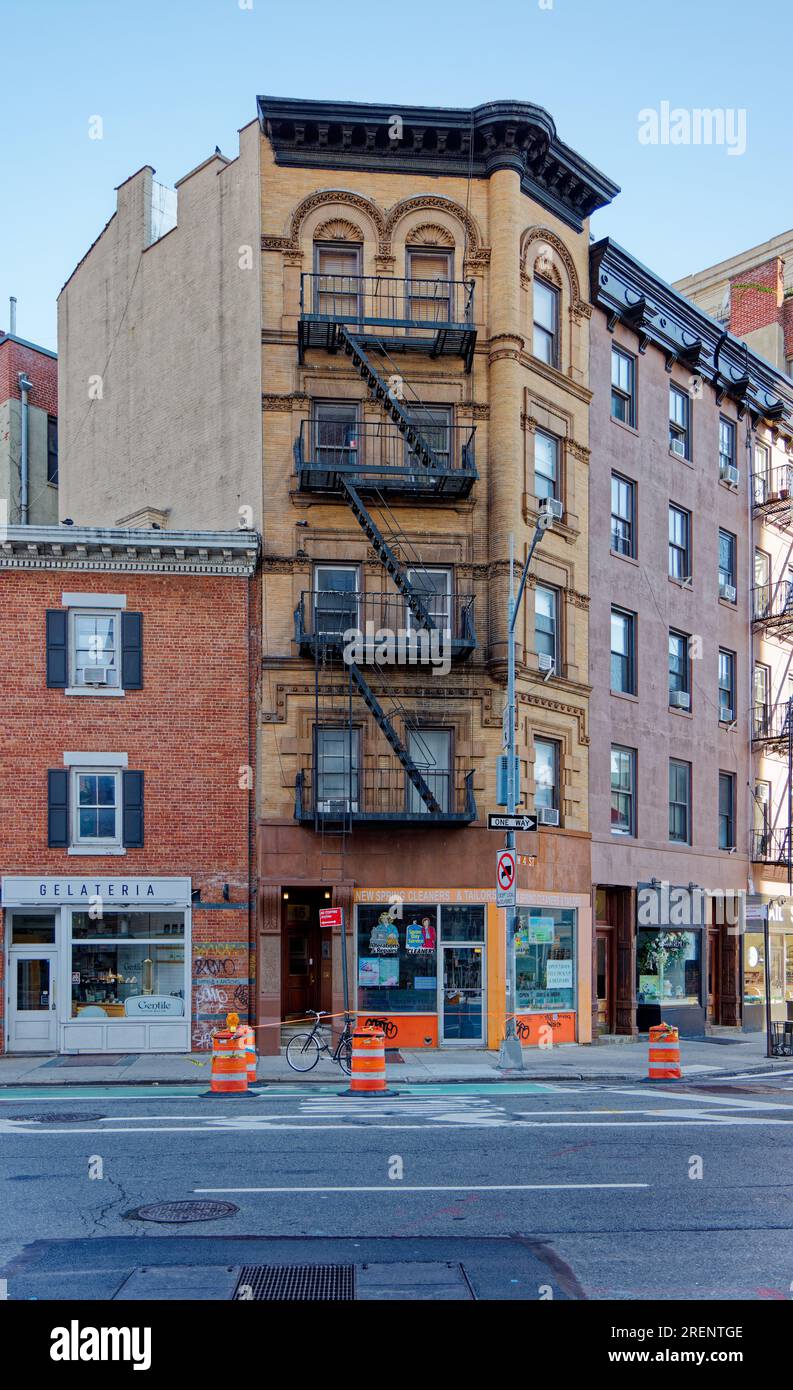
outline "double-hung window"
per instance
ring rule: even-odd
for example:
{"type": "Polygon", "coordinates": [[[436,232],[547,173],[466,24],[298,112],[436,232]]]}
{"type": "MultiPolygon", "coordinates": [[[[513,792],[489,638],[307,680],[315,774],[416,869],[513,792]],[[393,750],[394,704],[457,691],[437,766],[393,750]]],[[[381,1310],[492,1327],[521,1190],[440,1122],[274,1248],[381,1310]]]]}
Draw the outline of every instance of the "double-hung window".
{"type": "Polygon", "coordinates": [[[735,602],[736,596],[736,538],[734,534],[720,528],[719,533],[719,569],[718,573],[719,595],[731,602],[735,602]]]}
{"type": "Polygon", "coordinates": [[[719,422],[719,477],[729,481],[730,475],[729,470],[735,467],[736,441],[735,423],[721,415],[719,422]]]}
{"type": "Polygon", "coordinates": [[[690,661],[688,646],[688,636],[670,629],[669,634],[669,707],[689,710],[691,705],[690,661]]]}
{"type": "Polygon", "coordinates": [[[635,483],[617,473],[611,472],[611,549],[619,554],[632,558],[636,558],[635,503],[635,483]]]}
{"type": "Polygon", "coordinates": [[[559,367],[559,290],[542,279],[534,276],[533,301],[534,322],[533,331],[533,352],[535,357],[552,366],[559,367]]]}
{"type": "Polygon", "coordinates": [[[535,758],[534,769],[535,791],[534,803],[536,809],[559,810],[559,783],[560,743],[556,740],[534,737],[535,758]]]}
{"type": "Polygon", "coordinates": [[[615,834],[633,836],[636,832],[636,750],[616,745],[612,745],[610,753],[611,765],[611,832],[615,834]]]}
{"type": "MultiPolygon", "coordinates": [[[[420,728],[408,732],[408,753],[444,814],[451,809],[452,741],[451,730],[420,728]]],[[[408,779],[406,783],[409,810],[413,814],[429,813],[429,808],[412,781],[408,779]]]]}
{"type": "Polygon", "coordinates": [[[127,769],[127,754],[87,753],[63,753],[64,767],[49,770],[47,777],[48,846],[66,849],[68,853],[82,855],[123,854],[127,848],[142,848],[144,844],[144,772],[127,769]]]}
{"type": "Polygon", "coordinates": [[[452,273],[452,251],[427,247],[408,247],[406,257],[408,284],[408,315],[410,319],[429,323],[447,322],[453,318],[450,300],[452,273]]]}
{"type": "Polygon", "coordinates": [[[358,404],[353,401],[315,401],[313,405],[312,424],[314,461],[317,467],[331,471],[339,467],[343,468],[356,465],[361,462],[358,419],[358,404]]]}
{"type": "Polygon", "coordinates": [[[718,657],[718,682],[719,720],[731,723],[735,718],[735,701],[736,683],[735,679],[736,657],[734,652],[719,648],[718,657]]]}
{"type": "Polygon", "coordinates": [[[636,419],[635,360],[631,355],[616,347],[612,347],[612,369],[611,414],[613,418],[635,428],[636,419]]]}
{"type": "Polygon", "coordinates": [[[553,498],[560,499],[560,442],[558,438],[541,430],[537,430],[534,437],[535,477],[534,495],[540,499],[553,498]]]}
{"type": "Polygon", "coordinates": [[[669,438],[671,451],[683,459],[690,460],[690,428],[689,424],[690,410],[690,400],[688,394],[675,386],[670,386],[669,411],[669,438]]]}
{"type": "Polygon", "coordinates": [[[691,763],[671,758],[669,764],[669,839],[674,842],[686,844],[690,843],[691,825],[691,763]]]}
{"type": "Polygon", "coordinates": [[[331,319],[349,321],[358,319],[362,313],[361,292],[362,288],[361,271],[362,247],[358,245],[327,243],[316,243],[314,250],[315,275],[313,280],[314,292],[311,306],[305,306],[309,311],[331,319]]]}
{"type": "Polygon", "coordinates": [[[720,771],[718,779],[718,848],[724,850],[733,850],[735,846],[735,774],[720,771]]]}
{"type": "Polygon", "coordinates": [[[544,666],[543,657],[550,659],[553,663],[554,669],[558,671],[558,605],[559,597],[556,589],[538,585],[535,589],[535,644],[541,668],[544,666]]]}
{"type": "Polygon", "coordinates": [[[327,813],[339,809],[354,812],[358,809],[359,790],[358,783],[358,731],[337,727],[318,727],[315,734],[316,782],[316,806],[318,811],[327,813]]]}
{"type": "Polygon", "coordinates": [[[684,583],[691,575],[691,555],[690,551],[691,517],[688,511],[670,503],[668,524],[669,530],[669,577],[684,583]]]}
{"type": "Polygon", "coordinates": [[[636,695],[635,666],[635,615],[624,610],[612,607],[611,614],[611,691],[636,695]]]}

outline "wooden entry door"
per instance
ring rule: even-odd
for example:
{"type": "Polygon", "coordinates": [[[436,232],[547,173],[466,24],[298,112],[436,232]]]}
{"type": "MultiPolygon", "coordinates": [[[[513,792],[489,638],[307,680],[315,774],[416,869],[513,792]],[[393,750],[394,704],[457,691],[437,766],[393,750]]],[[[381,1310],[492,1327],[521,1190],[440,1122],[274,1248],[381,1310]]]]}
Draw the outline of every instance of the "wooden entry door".
{"type": "Polygon", "coordinates": [[[597,930],[596,931],[596,995],[597,1009],[596,1026],[598,1035],[609,1034],[613,1031],[613,1013],[614,991],[613,987],[614,965],[613,930],[597,930]]]}
{"type": "Polygon", "coordinates": [[[708,930],[707,994],[707,1019],[709,1023],[718,1024],[720,1020],[721,946],[721,934],[718,928],[708,930]]]}
{"type": "Polygon", "coordinates": [[[284,928],[283,973],[283,997],[284,1017],[304,1017],[309,1009],[319,1010],[321,997],[321,974],[319,926],[312,907],[310,920],[298,923],[287,923],[284,928]]]}

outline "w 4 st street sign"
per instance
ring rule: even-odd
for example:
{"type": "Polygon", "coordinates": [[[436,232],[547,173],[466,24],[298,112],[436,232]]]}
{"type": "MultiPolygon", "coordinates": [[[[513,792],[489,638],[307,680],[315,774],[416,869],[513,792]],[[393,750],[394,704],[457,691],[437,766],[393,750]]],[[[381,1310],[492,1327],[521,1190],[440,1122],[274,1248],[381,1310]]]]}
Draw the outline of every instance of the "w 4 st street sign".
{"type": "Polygon", "coordinates": [[[488,813],[488,830],[537,832],[538,823],[536,815],[523,813],[511,814],[504,814],[488,813]]]}

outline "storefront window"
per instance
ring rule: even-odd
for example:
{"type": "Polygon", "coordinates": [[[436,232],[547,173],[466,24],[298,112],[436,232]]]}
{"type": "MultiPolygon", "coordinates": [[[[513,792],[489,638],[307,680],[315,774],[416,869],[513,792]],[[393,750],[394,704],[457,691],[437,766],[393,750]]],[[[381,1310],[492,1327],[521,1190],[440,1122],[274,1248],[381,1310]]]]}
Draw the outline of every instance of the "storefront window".
{"type": "Polygon", "coordinates": [[[446,941],[484,941],[485,927],[485,910],[483,906],[465,906],[441,906],[441,940],[446,941]]]}
{"type": "Polygon", "coordinates": [[[378,1014],[399,1013],[435,1013],[437,1006],[437,906],[402,904],[400,917],[397,906],[359,906],[357,923],[358,969],[358,1009],[378,1014]]]}
{"type": "Polygon", "coordinates": [[[72,920],[72,936],[76,939],[122,938],[127,939],[184,937],[184,918],[182,913],[154,912],[104,912],[102,916],[94,918],[87,912],[74,912],[72,920]]]}
{"type": "Polygon", "coordinates": [[[575,1006],[575,936],[576,910],[539,907],[520,908],[518,915],[518,929],[515,936],[516,1008],[520,1011],[574,1010],[575,1006]]]}
{"type": "Polygon", "coordinates": [[[701,933],[697,931],[639,929],[637,949],[638,1004],[652,1004],[699,1005],[701,998],[701,933]]]}
{"type": "Polygon", "coordinates": [[[744,937],[744,973],[743,996],[745,1005],[754,1005],[763,1004],[765,997],[765,955],[763,933],[747,933],[744,937]]]}
{"type": "Polygon", "coordinates": [[[72,920],[71,973],[72,1018],[93,1019],[181,1017],[185,1015],[185,935],[184,913],[172,912],[111,912],[93,920],[87,912],[74,912],[72,920]]]}
{"type": "Polygon", "coordinates": [[[17,946],[25,946],[37,944],[55,944],[55,919],[53,915],[23,914],[15,911],[12,918],[11,937],[11,944],[17,946]]]}

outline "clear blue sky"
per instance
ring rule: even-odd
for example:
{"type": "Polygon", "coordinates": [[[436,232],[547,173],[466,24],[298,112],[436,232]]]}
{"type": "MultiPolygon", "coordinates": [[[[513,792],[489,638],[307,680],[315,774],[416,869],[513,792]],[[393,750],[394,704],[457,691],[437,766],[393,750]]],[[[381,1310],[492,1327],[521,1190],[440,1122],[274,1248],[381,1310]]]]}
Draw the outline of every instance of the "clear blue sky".
{"type": "Polygon", "coordinates": [[[215,149],[237,153],[237,129],[254,117],[256,93],[415,104],[470,105],[501,97],[533,101],[552,112],[560,137],[622,186],[616,202],[593,219],[594,236],[612,235],[662,275],[671,280],[788,229],[793,223],[790,171],[791,123],[787,76],[793,28],[791,0],[665,0],[552,0],[447,0],[404,0],[376,5],[307,0],[284,4],[234,0],[3,0],[0,128],[3,132],[0,213],[0,328],[8,328],[8,294],[18,295],[18,334],[52,348],[56,346],[56,295],[115,207],[114,187],[146,162],[170,185],[215,149]],[[746,109],[747,152],[733,157],[724,147],[640,144],[638,112],[665,102],[673,107],[746,109]],[[88,139],[89,117],[103,117],[104,139],[88,139]]]}

